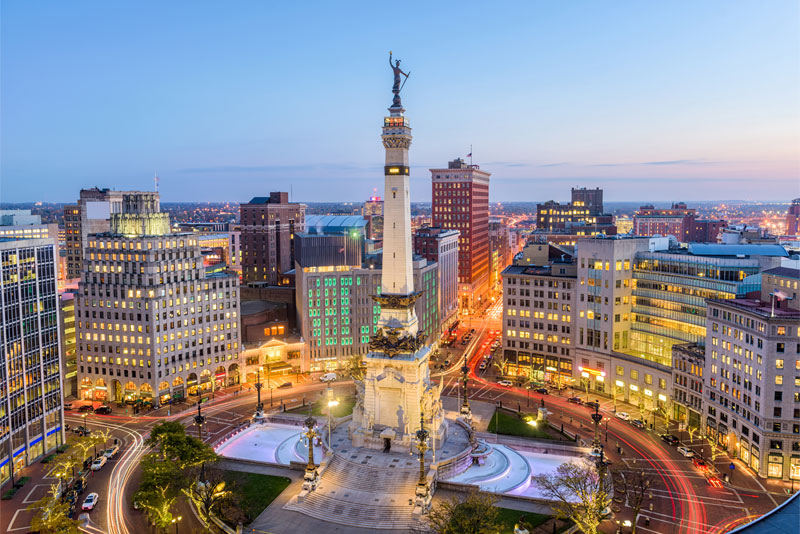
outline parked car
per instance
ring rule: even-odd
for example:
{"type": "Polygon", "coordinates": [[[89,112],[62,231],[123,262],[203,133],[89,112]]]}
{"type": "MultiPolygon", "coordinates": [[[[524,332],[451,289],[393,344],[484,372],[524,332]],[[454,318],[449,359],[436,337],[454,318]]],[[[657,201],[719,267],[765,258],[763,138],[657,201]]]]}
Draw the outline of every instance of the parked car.
{"type": "Polygon", "coordinates": [[[702,458],[695,456],[692,461],[695,466],[702,471],[707,471],[708,467],[706,463],[702,458]]]}
{"type": "Polygon", "coordinates": [[[91,434],[91,430],[86,427],[81,425],[81,426],[74,427],[73,432],[81,436],[85,436],[91,434]]]}
{"type": "Polygon", "coordinates": [[[108,415],[112,413],[112,411],[111,407],[105,405],[99,407],[94,410],[94,413],[100,415],[108,415]]]}
{"type": "Polygon", "coordinates": [[[585,403],[584,404],[584,405],[592,409],[599,410],[600,404],[599,406],[599,402],[595,401],[590,401],[585,403]]]}
{"type": "Polygon", "coordinates": [[[97,503],[99,499],[99,495],[96,493],[90,493],[84,501],[82,505],[82,510],[86,511],[87,510],[93,510],[97,503]]]}
{"type": "Polygon", "coordinates": [[[577,397],[571,397],[567,399],[567,402],[577,404],[583,404],[583,402],[581,398],[577,397]]]}
{"type": "Polygon", "coordinates": [[[512,382],[509,380],[500,380],[496,383],[499,385],[505,387],[510,387],[512,386],[512,382]]]}
{"type": "Polygon", "coordinates": [[[616,417],[621,419],[625,421],[630,421],[630,416],[628,413],[624,412],[617,412],[615,415],[616,417]]]}
{"type": "Polygon", "coordinates": [[[284,382],[277,387],[280,389],[285,389],[293,387],[291,382],[284,382]]]}
{"type": "Polygon", "coordinates": [[[114,445],[103,452],[103,456],[107,458],[107,459],[111,459],[116,456],[119,452],[120,448],[118,445],[114,445]]]}
{"type": "Polygon", "coordinates": [[[78,494],[80,494],[84,493],[87,484],[85,479],[81,477],[77,479],[73,487],[74,491],[78,494]]]}
{"type": "Polygon", "coordinates": [[[334,372],[329,372],[324,374],[320,377],[320,381],[324,382],[335,381],[337,378],[337,374],[334,372]]]}
{"type": "Polygon", "coordinates": [[[71,410],[73,409],[72,402],[65,402],[63,406],[64,410],[71,410]]]}
{"type": "Polygon", "coordinates": [[[677,447],[677,451],[685,457],[690,458],[694,457],[694,452],[690,449],[689,448],[684,446],[677,447]]]}
{"type": "Polygon", "coordinates": [[[636,420],[632,420],[628,421],[634,426],[641,429],[645,427],[645,422],[639,419],[634,419],[636,420]]]}
{"type": "Polygon", "coordinates": [[[91,466],[91,470],[93,471],[97,471],[101,469],[107,463],[108,459],[104,456],[99,456],[92,462],[91,466]]]}
{"type": "Polygon", "coordinates": [[[548,389],[543,387],[538,388],[534,389],[535,392],[545,395],[548,394],[548,389]]]}
{"type": "Polygon", "coordinates": [[[680,442],[678,438],[672,435],[666,434],[660,436],[662,440],[663,441],[669,444],[674,446],[679,444],[680,442]]]}
{"type": "Polygon", "coordinates": [[[94,411],[93,405],[89,404],[87,405],[83,405],[77,410],[81,413],[90,413],[94,411]]]}
{"type": "Polygon", "coordinates": [[[487,362],[481,362],[479,366],[479,370],[484,371],[485,371],[487,366],[486,363],[487,362]]]}

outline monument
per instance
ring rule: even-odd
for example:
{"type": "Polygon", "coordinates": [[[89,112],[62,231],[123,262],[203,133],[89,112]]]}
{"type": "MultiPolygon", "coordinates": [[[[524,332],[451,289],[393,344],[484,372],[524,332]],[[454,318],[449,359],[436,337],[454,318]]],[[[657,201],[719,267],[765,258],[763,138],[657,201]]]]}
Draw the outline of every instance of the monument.
{"type": "Polygon", "coordinates": [[[408,153],[412,138],[409,120],[405,118],[400,93],[409,75],[400,69],[400,59],[392,63],[391,51],[389,63],[394,75],[392,104],[383,122],[382,140],[385,151],[385,186],[383,255],[380,294],[371,297],[382,307],[377,331],[370,341],[371,352],[365,356],[365,375],[362,383],[357,385],[358,399],[349,430],[352,445],[388,451],[413,452],[417,432],[425,426],[433,448],[440,447],[446,437],[446,425],[440,399],[440,388],[430,381],[429,359],[432,349],[423,343],[424,335],[419,330],[414,304],[421,294],[415,291],[413,279],[408,153]]]}

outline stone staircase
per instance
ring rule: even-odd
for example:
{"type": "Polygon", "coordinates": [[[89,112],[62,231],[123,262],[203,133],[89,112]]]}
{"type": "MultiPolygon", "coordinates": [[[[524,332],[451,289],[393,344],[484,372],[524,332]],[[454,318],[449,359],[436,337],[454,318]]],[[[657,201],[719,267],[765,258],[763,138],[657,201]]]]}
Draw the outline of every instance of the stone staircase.
{"type": "Polygon", "coordinates": [[[324,521],[365,528],[401,530],[408,531],[417,521],[412,515],[414,507],[408,503],[410,498],[413,503],[415,487],[419,472],[415,462],[409,462],[405,456],[397,455],[387,463],[395,467],[373,466],[351,461],[336,453],[325,471],[315,491],[310,492],[301,503],[294,499],[285,505],[286,509],[293,510],[324,521]]]}

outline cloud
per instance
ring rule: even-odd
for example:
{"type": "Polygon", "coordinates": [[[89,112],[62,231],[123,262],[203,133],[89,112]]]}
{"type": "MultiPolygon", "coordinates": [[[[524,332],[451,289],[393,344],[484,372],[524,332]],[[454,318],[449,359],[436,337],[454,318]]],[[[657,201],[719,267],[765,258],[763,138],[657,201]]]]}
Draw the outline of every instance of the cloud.
{"type": "Polygon", "coordinates": [[[683,164],[688,165],[711,164],[712,162],[700,159],[685,159],[681,160],[674,160],[658,161],[644,162],[643,165],[679,165],[683,164]]]}
{"type": "Polygon", "coordinates": [[[569,163],[567,162],[557,162],[559,163],[555,163],[541,164],[537,166],[541,168],[551,167],[555,167],[569,165],[569,163]]]}

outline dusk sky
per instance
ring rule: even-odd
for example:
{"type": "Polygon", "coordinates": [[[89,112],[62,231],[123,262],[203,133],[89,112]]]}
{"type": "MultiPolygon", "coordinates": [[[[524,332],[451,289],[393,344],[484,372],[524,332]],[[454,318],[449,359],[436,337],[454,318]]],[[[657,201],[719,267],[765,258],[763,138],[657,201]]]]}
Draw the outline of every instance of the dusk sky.
{"type": "Polygon", "coordinates": [[[63,2],[5,0],[1,8],[0,135],[0,201],[74,202],[80,188],[153,189],[153,172],[158,172],[163,201],[242,201],[277,190],[291,191],[294,201],[361,201],[383,187],[380,127],[392,98],[388,50],[412,73],[401,95],[415,136],[410,150],[413,202],[430,200],[430,168],[473,150],[475,163],[492,173],[491,201],[568,200],[570,186],[603,187],[606,200],[787,200],[800,195],[800,5],[796,0],[629,2],[363,2],[63,2]]]}

